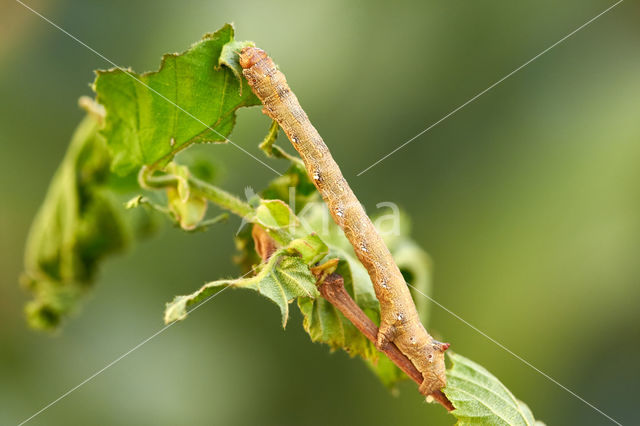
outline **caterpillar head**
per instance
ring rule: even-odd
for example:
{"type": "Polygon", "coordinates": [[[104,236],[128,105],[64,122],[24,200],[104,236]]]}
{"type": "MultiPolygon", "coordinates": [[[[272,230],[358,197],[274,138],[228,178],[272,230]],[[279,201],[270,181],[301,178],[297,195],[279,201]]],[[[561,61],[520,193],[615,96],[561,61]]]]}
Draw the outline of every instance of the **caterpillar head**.
{"type": "Polygon", "coordinates": [[[255,47],[244,47],[240,52],[239,56],[239,60],[240,66],[244,69],[250,68],[261,60],[268,57],[267,53],[263,50],[255,47]]]}

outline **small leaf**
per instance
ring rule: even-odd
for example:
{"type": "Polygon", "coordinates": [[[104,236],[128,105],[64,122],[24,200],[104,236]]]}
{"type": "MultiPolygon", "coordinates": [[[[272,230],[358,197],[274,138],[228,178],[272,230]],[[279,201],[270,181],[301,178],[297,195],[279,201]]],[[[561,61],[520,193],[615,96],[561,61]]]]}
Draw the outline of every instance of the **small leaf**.
{"type": "Polygon", "coordinates": [[[260,203],[256,209],[254,221],[267,228],[274,229],[282,229],[292,226],[296,226],[299,222],[297,218],[291,209],[285,202],[275,199],[277,200],[260,200],[260,203]]]}
{"type": "Polygon", "coordinates": [[[174,187],[167,187],[167,193],[169,208],[173,215],[176,221],[182,229],[189,231],[195,230],[202,221],[207,211],[208,203],[204,197],[193,194],[189,185],[189,181],[190,173],[187,167],[171,162],[165,168],[166,171],[177,178],[177,185],[174,187]]]}
{"type": "Polygon", "coordinates": [[[187,231],[195,230],[203,220],[207,210],[208,204],[207,200],[204,197],[192,196],[187,197],[186,200],[181,197],[179,191],[171,187],[167,188],[169,207],[180,227],[187,231]]]}
{"type": "Polygon", "coordinates": [[[453,403],[455,410],[451,412],[458,420],[458,425],[476,425],[543,426],[543,423],[535,420],[531,411],[524,403],[516,399],[510,391],[494,376],[483,367],[472,361],[458,354],[447,352],[453,363],[452,368],[447,371],[447,386],[443,390],[448,399],[453,403]]]}
{"type": "Polygon", "coordinates": [[[313,265],[323,259],[328,254],[328,248],[324,242],[320,238],[317,234],[313,233],[302,238],[296,239],[290,242],[288,246],[290,249],[294,250],[300,254],[304,262],[309,265],[313,265]]]}
{"type": "Polygon", "coordinates": [[[235,43],[233,26],[227,24],[215,33],[206,35],[203,39],[181,54],[164,54],[159,71],[142,74],[117,69],[98,71],[93,87],[97,95],[97,101],[106,108],[105,128],[102,132],[108,141],[113,158],[112,169],[119,174],[128,174],[144,165],[163,166],[170,161],[177,152],[194,143],[213,142],[225,142],[235,123],[235,110],[260,103],[250,90],[240,91],[241,82],[234,73],[233,69],[218,63],[231,64],[230,53],[220,62],[224,47],[229,43],[235,43]]]}
{"type": "Polygon", "coordinates": [[[178,296],[171,302],[167,304],[165,311],[165,323],[183,319],[187,316],[189,307],[204,300],[228,286],[254,290],[276,303],[280,309],[282,318],[282,324],[285,328],[289,314],[289,302],[298,297],[307,297],[316,298],[319,294],[316,288],[315,279],[305,262],[299,257],[290,255],[285,248],[274,253],[266,264],[261,265],[258,273],[252,277],[233,280],[220,280],[206,284],[199,290],[189,296],[178,296]]]}
{"type": "Polygon", "coordinates": [[[128,209],[132,209],[136,208],[145,203],[145,198],[141,195],[137,195],[125,203],[125,208],[128,209]]]}
{"type": "Polygon", "coordinates": [[[313,342],[320,342],[329,345],[332,350],[341,349],[347,346],[346,328],[348,321],[333,305],[323,298],[311,299],[313,298],[299,298],[298,305],[304,317],[303,326],[313,342]]]}

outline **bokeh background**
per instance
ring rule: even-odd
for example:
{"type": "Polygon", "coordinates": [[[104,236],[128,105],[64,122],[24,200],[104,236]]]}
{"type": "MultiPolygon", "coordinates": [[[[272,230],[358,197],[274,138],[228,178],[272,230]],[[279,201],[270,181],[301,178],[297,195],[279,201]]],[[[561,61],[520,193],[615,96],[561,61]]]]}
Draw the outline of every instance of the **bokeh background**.
{"type": "MultiPolygon", "coordinates": [[[[233,20],[239,39],[253,39],[276,59],[361,200],[371,209],[380,201],[397,201],[413,218],[414,236],[435,260],[435,299],[625,425],[638,423],[637,390],[640,383],[640,56],[639,5],[628,0],[360,177],[357,173],[612,4],[605,0],[531,1],[322,1],[83,1],[29,0],[28,4],[118,64],[140,71],[156,69],[162,53],[183,50],[203,34],[233,20]]],[[[28,330],[21,312],[27,297],[17,285],[27,230],[81,114],[75,99],[91,92],[92,70],[110,65],[17,3],[6,0],[0,10],[0,424],[15,425],[162,327],[163,303],[212,279],[238,274],[231,259],[236,221],[193,236],[169,227],[126,254],[110,258],[102,268],[96,288],[79,315],[54,337],[28,330]]],[[[297,313],[283,333],[275,307],[254,294],[229,291],[163,333],[30,422],[34,425],[208,425],[398,425],[453,424],[453,419],[438,406],[427,405],[408,382],[394,397],[359,362],[308,341],[297,313]]],[[[445,311],[433,305],[431,328],[451,342],[454,349],[488,367],[548,425],[611,425],[607,419],[445,311]]],[[[210,146],[203,150],[222,170],[221,184],[238,194],[248,185],[260,189],[273,173],[231,146],[210,146]]],[[[242,111],[232,139],[254,154],[269,122],[255,109],[242,111]]]]}

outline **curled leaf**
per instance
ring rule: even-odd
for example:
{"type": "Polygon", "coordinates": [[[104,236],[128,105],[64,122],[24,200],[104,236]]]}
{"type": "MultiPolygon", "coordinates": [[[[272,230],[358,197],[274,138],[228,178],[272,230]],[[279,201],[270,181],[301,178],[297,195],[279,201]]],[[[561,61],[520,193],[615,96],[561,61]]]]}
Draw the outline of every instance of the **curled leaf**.
{"type": "Polygon", "coordinates": [[[167,193],[169,208],[179,226],[183,229],[189,231],[195,230],[203,220],[207,210],[208,202],[204,197],[194,194],[189,185],[189,179],[190,173],[187,167],[172,162],[165,168],[167,172],[177,178],[177,186],[167,186],[167,193]]]}
{"type": "Polygon", "coordinates": [[[226,66],[234,73],[240,84],[239,94],[242,95],[243,83],[242,67],[240,66],[239,59],[239,52],[246,47],[255,47],[255,43],[250,41],[235,41],[235,40],[225,44],[220,55],[218,63],[219,67],[226,66]]]}
{"type": "Polygon", "coordinates": [[[44,202],[40,208],[30,230],[25,253],[25,271],[20,280],[35,298],[26,307],[28,321],[34,328],[53,329],[74,310],[76,303],[89,287],[95,275],[99,262],[108,254],[122,249],[129,240],[129,230],[120,216],[118,205],[108,188],[110,158],[104,141],[98,134],[100,124],[96,115],[88,114],[75,131],[68,150],[51,183],[44,202]]]}

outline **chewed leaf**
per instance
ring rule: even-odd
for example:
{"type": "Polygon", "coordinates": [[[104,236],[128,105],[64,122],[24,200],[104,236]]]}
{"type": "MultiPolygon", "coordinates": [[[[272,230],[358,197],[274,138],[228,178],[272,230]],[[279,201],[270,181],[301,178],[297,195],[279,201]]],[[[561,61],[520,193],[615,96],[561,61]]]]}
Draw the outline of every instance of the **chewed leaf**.
{"type": "Polygon", "coordinates": [[[257,274],[248,278],[242,278],[234,280],[220,280],[206,284],[193,294],[185,296],[178,296],[166,306],[164,319],[166,323],[183,319],[187,316],[189,307],[211,296],[228,286],[254,290],[276,303],[280,309],[282,317],[282,326],[286,326],[289,313],[289,302],[298,297],[316,298],[319,294],[316,288],[314,277],[305,263],[300,257],[289,254],[287,250],[283,249],[274,253],[266,264],[262,265],[257,274]]]}
{"type": "Polygon", "coordinates": [[[447,371],[447,387],[442,390],[453,404],[455,409],[452,413],[458,420],[458,424],[474,425],[544,426],[543,423],[535,420],[531,411],[524,403],[516,399],[512,393],[494,376],[483,367],[472,361],[460,355],[449,352],[448,354],[453,363],[453,367],[447,371]]]}
{"type": "MultiPolygon", "coordinates": [[[[241,82],[229,66],[218,66],[225,44],[235,43],[233,26],[227,24],[215,33],[207,35],[182,54],[164,54],[159,71],[142,74],[116,69],[98,72],[93,87],[97,95],[97,101],[106,108],[105,128],[101,131],[108,141],[113,158],[112,170],[120,174],[125,174],[146,165],[164,165],[179,151],[194,143],[211,142],[225,142],[235,123],[235,112],[238,108],[260,104],[250,90],[241,91],[241,82]]],[[[231,64],[233,50],[227,52],[222,64],[231,64]]]]}
{"type": "Polygon", "coordinates": [[[230,68],[240,83],[240,93],[241,95],[243,82],[242,69],[239,63],[239,57],[238,55],[241,50],[246,47],[255,47],[255,43],[250,41],[231,41],[223,46],[219,59],[219,66],[226,66],[230,68]]]}

